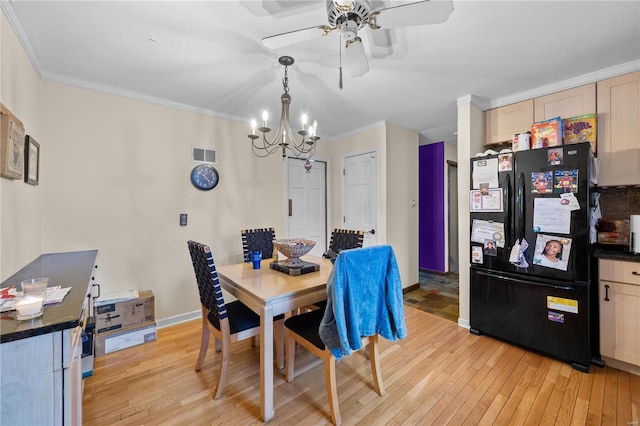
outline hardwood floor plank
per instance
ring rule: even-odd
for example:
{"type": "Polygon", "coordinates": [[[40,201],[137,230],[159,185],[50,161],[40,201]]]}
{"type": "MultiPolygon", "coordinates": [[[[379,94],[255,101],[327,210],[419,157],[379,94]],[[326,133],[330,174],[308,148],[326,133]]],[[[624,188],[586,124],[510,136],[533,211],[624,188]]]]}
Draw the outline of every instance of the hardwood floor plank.
{"type": "Polygon", "coordinates": [[[604,396],[602,411],[602,425],[611,425],[616,424],[618,389],[618,370],[607,368],[606,373],[604,396]]]}
{"type": "MultiPolygon", "coordinates": [[[[563,362],[539,355],[486,336],[475,336],[450,321],[407,307],[405,311],[409,337],[396,343],[380,340],[380,356],[386,395],[380,396],[375,393],[369,363],[363,353],[357,353],[337,363],[338,396],[344,425],[462,425],[496,424],[515,425],[562,424],[627,424],[638,420],[638,407],[640,403],[640,377],[609,368],[593,368],[589,374],[579,373],[563,362]]],[[[92,377],[85,379],[83,417],[84,425],[264,425],[259,416],[259,347],[252,347],[249,341],[238,342],[232,346],[232,359],[223,396],[217,400],[211,399],[220,359],[212,344],[202,370],[195,373],[194,368],[199,349],[200,321],[192,321],[158,330],[157,341],[96,358],[92,377]]],[[[296,354],[296,371],[308,370],[295,377],[294,383],[286,383],[282,371],[274,371],[274,416],[269,425],[331,425],[323,367],[313,355],[300,347],[296,354]]]]}

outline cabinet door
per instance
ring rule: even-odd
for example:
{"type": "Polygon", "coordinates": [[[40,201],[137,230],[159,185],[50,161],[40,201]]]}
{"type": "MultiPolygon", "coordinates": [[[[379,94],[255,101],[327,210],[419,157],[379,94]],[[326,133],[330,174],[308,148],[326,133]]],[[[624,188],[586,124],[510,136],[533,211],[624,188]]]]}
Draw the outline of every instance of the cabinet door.
{"type": "Polygon", "coordinates": [[[530,131],[533,120],[533,100],[528,100],[522,102],[486,111],[485,114],[485,145],[508,142],[512,141],[513,135],[519,133],[530,131]]]}
{"type": "Polygon", "coordinates": [[[611,358],[615,358],[616,335],[615,312],[615,284],[609,281],[605,281],[601,279],[599,283],[599,297],[600,339],[600,354],[611,358]]]}
{"type": "Polygon", "coordinates": [[[596,83],[586,85],[554,93],[534,99],[534,122],[542,121],[556,117],[568,118],[596,112],[596,83]]]}
{"type": "Polygon", "coordinates": [[[599,186],[620,185],[640,185],[640,72],[636,72],[602,81],[597,83],[597,133],[598,156],[601,162],[599,181],[599,186]]]}
{"type": "Polygon", "coordinates": [[[640,286],[621,283],[614,283],[615,303],[615,351],[614,358],[640,367],[640,286]]]}

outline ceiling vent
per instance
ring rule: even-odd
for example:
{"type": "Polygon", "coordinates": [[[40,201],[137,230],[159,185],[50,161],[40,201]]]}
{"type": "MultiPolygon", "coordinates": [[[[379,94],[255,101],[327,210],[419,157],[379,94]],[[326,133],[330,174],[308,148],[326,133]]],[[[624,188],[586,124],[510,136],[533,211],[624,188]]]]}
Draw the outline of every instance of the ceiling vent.
{"type": "Polygon", "coordinates": [[[215,150],[204,148],[191,146],[191,162],[207,163],[216,164],[217,162],[217,154],[215,150]]]}

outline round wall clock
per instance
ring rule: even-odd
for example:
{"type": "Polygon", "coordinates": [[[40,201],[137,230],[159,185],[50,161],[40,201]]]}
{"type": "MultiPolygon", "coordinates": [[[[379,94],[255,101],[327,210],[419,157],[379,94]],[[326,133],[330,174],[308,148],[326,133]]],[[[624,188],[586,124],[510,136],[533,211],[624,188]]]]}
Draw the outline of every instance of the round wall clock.
{"type": "Polygon", "coordinates": [[[217,170],[213,166],[206,164],[201,164],[194,167],[191,173],[191,181],[195,187],[201,190],[207,191],[212,189],[218,185],[219,179],[219,175],[217,170]]]}

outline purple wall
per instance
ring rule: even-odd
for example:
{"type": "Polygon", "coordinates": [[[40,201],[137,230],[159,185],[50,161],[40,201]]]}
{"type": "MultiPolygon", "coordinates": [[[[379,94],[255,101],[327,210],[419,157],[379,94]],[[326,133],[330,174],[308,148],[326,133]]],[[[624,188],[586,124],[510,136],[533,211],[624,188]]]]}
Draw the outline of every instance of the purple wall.
{"type": "Polygon", "coordinates": [[[444,152],[444,142],[419,146],[419,268],[442,272],[445,272],[445,241],[444,170],[445,163],[444,152]]]}

